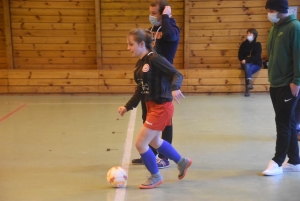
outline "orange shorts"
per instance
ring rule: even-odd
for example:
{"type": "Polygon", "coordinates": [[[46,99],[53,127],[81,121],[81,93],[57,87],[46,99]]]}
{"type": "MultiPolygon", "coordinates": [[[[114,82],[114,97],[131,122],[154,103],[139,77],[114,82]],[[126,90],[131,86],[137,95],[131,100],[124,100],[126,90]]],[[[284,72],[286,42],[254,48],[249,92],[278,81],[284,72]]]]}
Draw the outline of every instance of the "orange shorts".
{"type": "Polygon", "coordinates": [[[173,102],[166,102],[162,104],[158,104],[152,101],[148,101],[146,102],[147,112],[146,121],[144,122],[144,126],[152,130],[156,130],[163,131],[166,126],[168,126],[172,125],[172,118],[174,111],[174,107],[173,102]]]}

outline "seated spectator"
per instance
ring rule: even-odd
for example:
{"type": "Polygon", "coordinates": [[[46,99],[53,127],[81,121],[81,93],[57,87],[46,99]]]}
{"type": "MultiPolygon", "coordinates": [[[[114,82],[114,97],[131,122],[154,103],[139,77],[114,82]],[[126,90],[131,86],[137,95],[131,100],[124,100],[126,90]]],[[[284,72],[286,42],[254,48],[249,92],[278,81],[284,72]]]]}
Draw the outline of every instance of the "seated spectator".
{"type": "Polygon", "coordinates": [[[250,96],[250,92],[253,88],[252,75],[261,69],[262,63],[261,55],[262,51],[261,43],[256,41],[258,34],[258,33],[255,29],[251,28],[247,30],[247,39],[240,45],[238,53],[238,58],[241,64],[241,68],[245,71],[245,83],[246,81],[245,90],[245,95],[246,97],[250,96]]]}

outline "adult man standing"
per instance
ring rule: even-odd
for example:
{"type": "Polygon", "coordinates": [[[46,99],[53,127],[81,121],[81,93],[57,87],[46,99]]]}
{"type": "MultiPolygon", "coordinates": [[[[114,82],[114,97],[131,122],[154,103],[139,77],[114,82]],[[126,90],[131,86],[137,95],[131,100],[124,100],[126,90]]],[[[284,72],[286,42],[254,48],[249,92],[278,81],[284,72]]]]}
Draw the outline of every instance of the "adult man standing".
{"type": "MultiPolygon", "coordinates": [[[[166,0],[154,0],[150,5],[149,12],[150,10],[149,20],[152,26],[149,30],[152,32],[154,40],[153,45],[156,52],[164,57],[172,64],[176,53],[179,42],[180,36],[180,30],[176,24],[175,19],[171,17],[171,8],[166,0]]],[[[171,144],[173,136],[173,125],[169,125],[171,126],[166,126],[162,133],[162,138],[171,144]]],[[[169,167],[170,166],[168,158],[160,154],[159,154],[157,158],[157,164],[160,169],[169,167]]],[[[134,95],[126,105],[132,105],[126,110],[129,110],[136,106],[139,102],[141,100],[136,98],[134,95]]],[[[143,123],[146,119],[147,111],[145,103],[142,98],[141,104],[142,108],[142,115],[143,123]]],[[[142,158],[132,159],[132,164],[143,164],[142,158]]],[[[151,147],[152,151],[157,155],[157,151],[151,147]]]]}
{"type": "Polygon", "coordinates": [[[171,8],[166,0],[154,0],[150,5],[149,12],[150,10],[149,21],[153,25],[150,29],[153,35],[154,40],[154,44],[155,51],[159,54],[163,56],[173,65],[173,60],[175,56],[179,42],[180,35],[180,31],[178,27],[174,18],[172,18],[171,12],[171,8]]]}
{"type": "Polygon", "coordinates": [[[268,52],[269,58],[268,73],[270,85],[270,95],[275,113],[275,118],[277,134],[275,153],[266,170],[262,172],[263,175],[267,175],[269,176],[282,174],[283,172],[294,171],[300,171],[300,166],[299,149],[298,145],[294,111],[299,98],[300,80],[300,24],[295,15],[288,15],[288,0],[268,0],[266,3],[266,7],[268,14],[268,18],[273,24],[268,37],[268,52]],[[288,156],[288,161],[284,163],[286,156],[288,156]]]}

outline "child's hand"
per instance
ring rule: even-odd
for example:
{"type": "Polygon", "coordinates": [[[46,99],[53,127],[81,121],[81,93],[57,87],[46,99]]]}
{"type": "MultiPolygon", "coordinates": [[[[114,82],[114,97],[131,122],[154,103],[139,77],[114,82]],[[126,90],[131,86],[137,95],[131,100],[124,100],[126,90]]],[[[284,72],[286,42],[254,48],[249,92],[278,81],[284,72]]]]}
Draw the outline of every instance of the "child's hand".
{"type": "Polygon", "coordinates": [[[122,106],[118,108],[118,112],[122,117],[124,114],[125,112],[126,114],[127,110],[124,106],[122,106]]]}
{"type": "Polygon", "coordinates": [[[180,104],[179,98],[180,99],[181,97],[185,98],[183,94],[182,94],[180,90],[174,90],[176,91],[172,91],[172,95],[174,100],[179,104],[180,104]]]}

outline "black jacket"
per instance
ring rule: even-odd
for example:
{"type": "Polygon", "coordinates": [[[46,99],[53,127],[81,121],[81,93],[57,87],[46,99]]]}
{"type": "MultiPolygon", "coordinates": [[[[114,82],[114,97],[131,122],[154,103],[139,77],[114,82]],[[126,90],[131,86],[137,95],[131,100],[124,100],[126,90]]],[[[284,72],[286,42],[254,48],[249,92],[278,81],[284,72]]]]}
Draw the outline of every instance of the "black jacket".
{"type": "Polygon", "coordinates": [[[146,55],[136,63],[136,67],[134,70],[134,79],[137,84],[136,90],[134,94],[131,99],[127,102],[125,106],[127,110],[131,110],[137,106],[142,98],[146,101],[153,101],[159,104],[172,101],[172,91],[179,90],[182,84],[183,77],[181,73],[176,70],[165,58],[151,52],[146,55]]]}
{"type": "Polygon", "coordinates": [[[251,43],[247,40],[246,40],[240,45],[238,53],[238,57],[240,61],[244,60],[245,58],[246,62],[247,63],[251,63],[260,66],[262,66],[262,61],[261,57],[262,51],[261,43],[260,42],[256,42],[256,39],[254,39],[251,43]]]}

